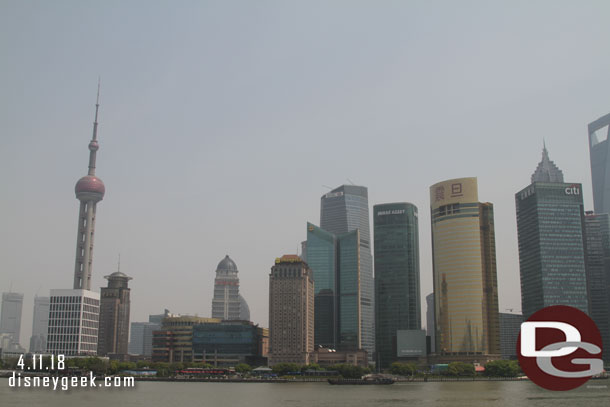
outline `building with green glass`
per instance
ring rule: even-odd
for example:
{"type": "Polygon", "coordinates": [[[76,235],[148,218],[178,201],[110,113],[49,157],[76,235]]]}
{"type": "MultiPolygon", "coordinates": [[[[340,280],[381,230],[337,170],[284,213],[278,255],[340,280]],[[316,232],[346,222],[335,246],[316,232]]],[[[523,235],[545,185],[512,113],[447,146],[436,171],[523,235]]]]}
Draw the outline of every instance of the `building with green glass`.
{"type": "Polygon", "coordinates": [[[585,261],[585,220],[581,183],[563,183],[563,174],[549,158],[545,147],[542,159],[532,177],[530,185],[515,194],[518,235],[523,318],[527,320],[532,314],[542,308],[554,305],[568,305],[588,313],[588,300],[585,261]]]}
{"type": "Polygon", "coordinates": [[[373,209],[374,235],[375,295],[375,324],[377,361],[381,368],[388,368],[392,362],[397,361],[397,332],[403,330],[421,330],[420,299],[420,287],[418,213],[416,205],[408,203],[389,203],[376,205],[373,209]]]}
{"type": "Polygon", "coordinates": [[[313,276],[315,283],[314,299],[315,319],[314,342],[316,346],[341,350],[357,350],[362,348],[361,297],[360,233],[358,229],[338,235],[334,235],[315,225],[307,223],[307,251],[305,260],[313,272],[313,276]]]}

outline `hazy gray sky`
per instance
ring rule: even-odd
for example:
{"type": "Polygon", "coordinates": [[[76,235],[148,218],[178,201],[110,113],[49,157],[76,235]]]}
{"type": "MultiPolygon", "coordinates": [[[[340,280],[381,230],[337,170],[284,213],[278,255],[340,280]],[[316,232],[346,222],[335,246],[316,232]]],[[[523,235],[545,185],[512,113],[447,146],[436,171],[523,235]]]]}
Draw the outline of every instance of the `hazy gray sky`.
{"type": "Polygon", "coordinates": [[[521,310],[514,194],[527,185],[540,158],[543,138],[567,182],[583,182],[585,207],[592,207],[586,124],[610,111],[609,1],[164,1],[0,1],[0,214],[0,291],[25,292],[21,343],[28,348],[34,294],[47,295],[50,288],[72,288],[78,204],[73,186],[86,172],[98,74],[102,79],[97,175],[105,182],[107,193],[98,207],[92,287],[106,286],[103,276],[115,271],[119,251],[122,271],[133,277],[131,321],[141,321],[167,307],[175,312],[210,316],[216,264],[228,253],[240,269],[241,288],[255,322],[268,327],[268,274],[276,256],[295,252],[306,235],[306,222],[319,223],[320,195],[348,180],[369,187],[369,205],[406,200],[419,206],[422,298],[432,291],[431,251],[428,189],[434,182],[457,177],[478,176],[480,200],[494,203],[500,309],[521,310]]]}

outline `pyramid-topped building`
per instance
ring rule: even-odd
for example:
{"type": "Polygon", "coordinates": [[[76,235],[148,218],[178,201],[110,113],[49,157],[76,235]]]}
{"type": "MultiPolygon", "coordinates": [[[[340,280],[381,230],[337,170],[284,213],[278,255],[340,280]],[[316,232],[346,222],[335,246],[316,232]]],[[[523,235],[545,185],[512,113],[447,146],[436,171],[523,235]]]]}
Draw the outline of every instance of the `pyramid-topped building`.
{"type": "Polygon", "coordinates": [[[545,144],[543,148],[542,158],[531,178],[531,182],[564,183],[563,173],[552,160],[550,160],[545,144]]]}

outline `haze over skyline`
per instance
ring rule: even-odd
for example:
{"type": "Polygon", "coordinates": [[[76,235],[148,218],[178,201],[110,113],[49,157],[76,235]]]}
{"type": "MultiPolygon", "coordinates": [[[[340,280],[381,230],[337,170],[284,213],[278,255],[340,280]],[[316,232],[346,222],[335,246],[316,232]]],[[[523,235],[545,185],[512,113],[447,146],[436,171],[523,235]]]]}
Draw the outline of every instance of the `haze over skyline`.
{"type": "Polygon", "coordinates": [[[0,237],[0,290],[25,293],[20,344],[28,348],[34,295],[48,296],[51,288],[72,288],[78,207],[73,185],[87,170],[98,74],[101,86],[96,174],[106,183],[106,195],[97,208],[92,289],[98,292],[121,258],[121,270],[131,277],[131,321],[142,321],[168,307],[172,312],[210,316],[216,266],[228,253],[239,269],[240,292],[249,303],[252,321],[268,328],[268,276],[275,257],[296,252],[306,235],[306,222],[320,223],[320,197],[331,188],[351,182],[368,187],[370,211],[378,203],[411,202],[419,208],[422,318],[425,322],[425,296],[433,291],[428,188],[440,180],[478,176],[479,201],[494,203],[500,311],[521,309],[514,194],[527,185],[541,157],[544,137],[551,158],[564,173],[565,182],[583,183],[585,210],[593,209],[586,124],[610,112],[609,2],[601,1],[427,2],[422,1],[194,2],[151,2],[1,1],[0,6],[0,47],[3,57],[0,105],[0,184],[3,188],[0,210],[4,214],[0,237]]]}

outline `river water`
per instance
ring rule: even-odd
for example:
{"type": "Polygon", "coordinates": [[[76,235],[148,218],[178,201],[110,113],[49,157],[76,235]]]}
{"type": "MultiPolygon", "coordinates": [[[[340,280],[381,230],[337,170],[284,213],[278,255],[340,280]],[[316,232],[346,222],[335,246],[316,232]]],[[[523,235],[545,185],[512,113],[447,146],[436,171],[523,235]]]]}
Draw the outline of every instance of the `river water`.
{"type": "Polygon", "coordinates": [[[561,407],[565,406],[610,407],[610,381],[591,381],[577,389],[566,392],[551,392],[540,388],[528,381],[462,382],[396,383],[392,385],[370,386],[334,386],[324,383],[186,383],[164,382],[137,382],[134,388],[81,388],[65,391],[48,389],[10,388],[8,379],[0,379],[0,406],[99,407],[198,407],[215,406],[290,407],[338,407],[369,406],[373,407],[404,406],[466,406],[470,407],[513,406],[561,407]]]}

